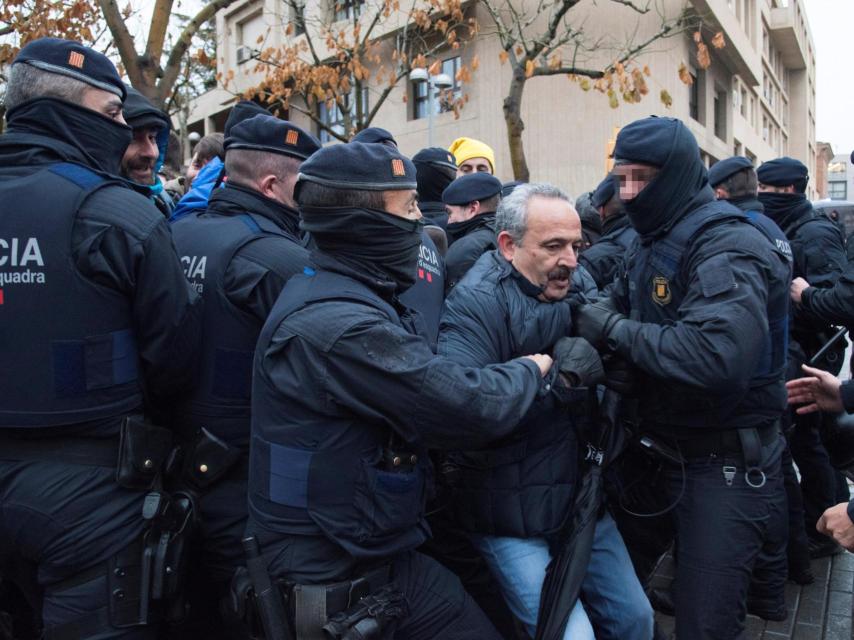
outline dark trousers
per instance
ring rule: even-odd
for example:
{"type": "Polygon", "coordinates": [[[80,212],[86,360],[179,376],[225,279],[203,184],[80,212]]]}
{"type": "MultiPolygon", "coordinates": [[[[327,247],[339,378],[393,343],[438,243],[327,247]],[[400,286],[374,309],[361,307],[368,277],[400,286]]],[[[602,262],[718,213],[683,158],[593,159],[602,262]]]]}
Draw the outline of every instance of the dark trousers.
{"type": "MultiPolygon", "coordinates": [[[[406,598],[411,613],[396,625],[394,631],[383,636],[384,640],[391,638],[398,640],[467,640],[475,638],[485,640],[502,640],[501,636],[462,585],[459,578],[435,560],[418,552],[407,552],[391,560],[392,577],[406,598]]],[[[335,546],[321,538],[289,538],[275,542],[251,520],[247,530],[259,536],[265,557],[270,558],[269,572],[275,578],[288,577],[302,583],[328,583],[353,578],[352,561],[342,556],[334,557],[335,546]],[[304,575],[307,570],[323,579],[311,580],[290,575],[289,567],[304,575]]]]}
{"type": "Polygon", "coordinates": [[[830,462],[828,454],[821,440],[820,433],[820,421],[827,418],[823,414],[817,413],[804,416],[797,416],[793,427],[788,433],[789,448],[800,473],[804,512],[804,525],[807,535],[812,538],[822,540],[823,536],[816,531],[816,523],[826,509],[837,504],[837,474],[830,462]]]}
{"type": "MultiPolygon", "coordinates": [[[[104,577],[98,577],[67,588],[64,583],[87,570],[98,565],[139,539],[143,529],[142,509],[143,492],[127,490],[116,485],[114,468],[77,465],[60,462],[21,462],[0,460],[0,567],[21,562],[33,564],[38,587],[43,591],[42,616],[47,632],[53,626],[66,624],[107,609],[110,596],[104,577]]],[[[106,623],[100,632],[85,635],[101,639],[124,638],[154,638],[154,629],[118,630],[106,623]]]]}
{"type": "Polygon", "coordinates": [[[735,640],[742,637],[745,625],[748,590],[757,558],[761,555],[764,560],[754,573],[759,584],[772,584],[785,571],[787,530],[786,523],[786,504],[780,460],[784,444],[781,438],[763,448],[762,468],[766,476],[765,485],[760,488],[749,487],[745,479],[745,466],[741,456],[713,456],[689,459],[683,468],[669,463],[662,466],[650,484],[644,481],[646,500],[633,501],[630,510],[649,512],[676,503],[667,515],[651,519],[638,518],[623,512],[619,517],[622,532],[631,551],[634,547],[633,561],[640,570],[648,574],[657,558],[670,544],[675,533],[678,539],[675,598],[677,638],[688,640],[735,640]],[[723,467],[735,467],[736,471],[729,484],[723,467]],[[635,535],[642,531],[639,545],[635,535]]]}
{"type": "Polygon", "coordinates": [[[216,638],[235,640],[248,637],[248,630],[241,624],[223,618],[220,614],[220,603],[229,593],[232,578],[237,568],[246,564],[242,543],[247,517],[247,460],[243,459],[219,481],[201,493],[198,499],[198,527],[191,546],[186,591],[188,614],[185,620],[170,625],[167,637],[186,640],[216,638]]]}

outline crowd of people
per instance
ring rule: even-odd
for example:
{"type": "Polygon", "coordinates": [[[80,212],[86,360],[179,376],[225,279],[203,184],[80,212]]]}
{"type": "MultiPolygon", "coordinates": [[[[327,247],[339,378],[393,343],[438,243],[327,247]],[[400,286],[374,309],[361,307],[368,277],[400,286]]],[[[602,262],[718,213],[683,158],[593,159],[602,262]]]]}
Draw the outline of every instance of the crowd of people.
{"type": "Polygon", "coordinates": [[[13,638],[253,638],[310,640],[326,638],[648,640],[660,637],[653,609],[675,615],[678,639],[741,639],[748,612],[769,620],[786,619],[785,583],[811,583],[810,559],[854,547],[854,514],[840,460],[849,461],[839,413],[854,410],[854,385],[840,383],[846,328],[854,319],[854,244],[807,200],[808,168],[788,156],[755,166],[745,157],[726,158],[707,169],[690,129],[676,118],[650,117],[624,125],[616,139],[613,170],[593,190],[574,199],[557,185],[499,181],[493,148],[468,136],[406,157],[388,130],[364,128],[348,143],[323,146],[311,133],[249,101],[235,104],[222,133],[201,138],[183,177],[160,174],[169,147],[170,118],[122,80],[107,57],[76,42],[46,37],[24,46],[10,68],[5,102],[7,130],[0,138],[0,604],[0,634],[13,638]],[[650,578],[667,552],[673,554],[677,574],[670,589],[650,588],[650,578]]]}

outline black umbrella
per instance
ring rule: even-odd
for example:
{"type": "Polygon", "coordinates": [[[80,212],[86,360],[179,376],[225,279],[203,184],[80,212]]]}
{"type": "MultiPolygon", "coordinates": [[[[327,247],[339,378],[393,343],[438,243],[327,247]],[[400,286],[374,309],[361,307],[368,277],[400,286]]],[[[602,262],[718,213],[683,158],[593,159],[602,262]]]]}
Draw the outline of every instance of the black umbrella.
{"type": "Polygon", "coordinates": [[[591,551],[596,523],[603,500],[602,470],[622,451],[625,438],[619,419],[621,400],[619,394],[607,389],[600,404],[599,417],[599,432],[592,438],[596,443],[588,445],[584,474],[577,490],[573,508],[562,525],[558,537],[558,548],[547,568],[541,594],[535,640],[561,640],[570,614],[579,596],[582,582],[586,573],[591,551]]]}

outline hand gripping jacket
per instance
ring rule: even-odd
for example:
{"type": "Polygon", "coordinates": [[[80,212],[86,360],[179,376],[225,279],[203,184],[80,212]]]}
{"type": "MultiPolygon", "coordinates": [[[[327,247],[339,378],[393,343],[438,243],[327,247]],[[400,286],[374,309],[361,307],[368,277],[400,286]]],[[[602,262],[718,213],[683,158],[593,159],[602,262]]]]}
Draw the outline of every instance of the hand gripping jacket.
{"type": "MultiPolygon", "coordinates": [[[[411,448],[418,462],[406,471],[395,472],[382,470],[383,451],[392,436],[388,429],[359,418],[345,411],[328,412],[319,422],[315,412],[305,417],[300,407],[284,404],[272,383],[256,372],[252,395],[262,399],[263,407],[253,412],[249,489],[250,509],[274,524],[276,530],[288,534],[325,536],[358,559],[383,558],[415,548],[427,539],[429,531],[424,518],[426,493],[432,470],[425,451],[420,447],[411,448]]],[[[280,297],[259,338],[258,345],[270,345],[272,336],[279,331],[283,319],[300,310],[319,303],[341,301],[377,309],[396,325],[403,325],[395,309],[368,288],[341,274],[307,268],[304,276],[295,276],[288,283],[287,294],[280,297]]],[[[337,320],[316,312],[312,317],[312,341],[335,341],[337,320]]],[[[311,380],[304,380],[295,362],[292,384],[311,384],[311,380]]],[[[263,347],[259,347],[256,358],[264,357],[263,347]]],[[[378,389],[377,393],[394,392],[387,389],[378,389]]],[[[328,401],[334,407],[334,397],[328,401]]]]}
{"type": "MultiPolygon", "coordinates": [[[[713,391],[647,377],[642,381],[641,412],[644,418],[653,423],[686,427],[716,429],[754,426],[777,418],[785,405],[784,378],[788,340],[789,283],[792,271],[792,253],[785,235],[774,222],[757,212],[744,213],[728,206],[723,211],[719,203],[711,202],[688,213],[665,235],[646,243],[636,243],[627,257],[625,274],[632,319],[669,325],[678,321],[680,305],[687,291],[686,256],[691,255],[703,231],[714,225],[743,221],[758,229],[771,245],[773,251],[779,259],[774,266],[774,279],[769,285],[767,312],[769,330],[766,334],[761,357],[745,391],[722,395],[713,391]]],[[[716,285],[713,277],[703,282],[704,289],[716,285]]],[[[736,225],[732,233],[739,233],[736,225]]]]}
{"type": "Polygon", "coordinates": [[[131,303],[127,296],[83,277],[75,267],[72,252],[72,228],[78,208],[93,191],[117,182],[78,164],[58,163],[24,177],[4,179],[0,185],[0,264],[4,278],[0,285],[0,333],[3,337],[3,365],[0,371],[0,427],[44,427],[78,423],[127,414],[143,404],[138,379],[138,356],[133,330],[131,303]]]}
{"type": "Polygon", "coordinates": [[[191,395],[177,410],[178,428],[188,436],[204,427],[220,438],[235,446],[246,446],[250,422],[250,399],[253,355],[261,325],[256,317],[238,308],[227,299],[223,282],[227,269],[236,252],[261,236],[278,236],[299,244],[299,240],[265,217],[248,213],[234,216],[189,216],[173,224],[172,231],[188,279],[204,299],[200,378],[191,395]]]}

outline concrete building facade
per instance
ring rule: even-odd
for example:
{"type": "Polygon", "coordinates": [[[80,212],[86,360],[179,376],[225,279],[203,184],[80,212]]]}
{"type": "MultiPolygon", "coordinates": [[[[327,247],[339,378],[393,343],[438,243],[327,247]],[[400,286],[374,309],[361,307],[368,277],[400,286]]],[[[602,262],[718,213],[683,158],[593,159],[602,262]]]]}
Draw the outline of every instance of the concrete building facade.
{"type": "Polygon", "coordinates": [[[848,154],[839,154],[834,156],[827,168],[828,187],[826,197],[832,200],[854,200],[854,167],[848,154]]]}
{"type": "MultiPolygon", "coordinates": [[[[687,33],[659,42],[637,60],[650,68],[649,93],[639,104],[623,104],[612,110],[605,96],[593,90],[585,92],[562,76],[539,77],[528,80],[521,109],[526,125],[523,138],[532,180],[556,183],[574,195],[593,188],[605,175],[608,149],[617,129],[630,121],[653,114],[682,118],[695,135],[708,165],[735,154],[745,155],[758,163],[785,154],[799,159],[816,175],[815,102],[815,49],[801,0],[659,0],[665,15],[676,16],[687,7],[702,17],[705,30],[724,33],[726,47],[711,50],[712,66],[702,70],[696,63],[696,46],[687,33]],[[694,82],[686,86],[677,75],[681,64],[687,65],[694,82]],[[666,108],[658,98],[663,89],[672,96],[672,106],[666,108]]],[[[510,67],[500,62],[498,38],[490,34],[489,17],[484,8],[473,1],[466,10],[483,27],[477,38],[461,49],[442,53],[443,71],[451,73],[477,56],[479,67],[465,84],[453,88],[469,97],[458,119],[451,112],[434,113],[434,143],[444,147],[461,135],[482,139],[495,148],[498,176],[504,180],[512,179],[502,102],[509,86],[510,67]]],[[[198,98],[189,116],[190,129],[203,133],[221,130],[235,93],[259,83],[260,74],[253,72],[252,49],[277,45],[287,41],[284,26],[290,21],[285,3],[275,0],[243,0],[217,14],[218,70],[225,76],[233,72],[228,91],[218,88],[198,98]]],[[[427,107],[422,88],[402,80],[388,97],[372,124],[391,130],[405,153],[412,154],[427,144],[427,107]]],[[[586,32],[619,39],[629,34],[637,43],[657,31],[661,19],[654,12],[640,17],[628,7],[584,0],[569,13],[584,23],[586,32]]],[[[332,26],[365,0],[307,0],[306,11],[332,26]]],[[[296,123],[317,133],[317,126],[293,108],[288,115],[296,123]]],[[[604,51],[589,62],[606,64],[613,52],[604,51]]],[[[319,116],[335,119],[334,109],[319,116]]],[[[816,197],[815,185],[810,185],[808,197],[816,197]]],[[[400,28],[391,20],[386,29],[400,28]]]]}

